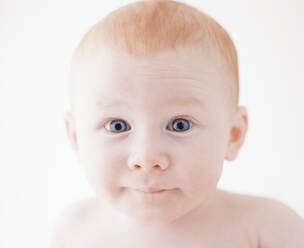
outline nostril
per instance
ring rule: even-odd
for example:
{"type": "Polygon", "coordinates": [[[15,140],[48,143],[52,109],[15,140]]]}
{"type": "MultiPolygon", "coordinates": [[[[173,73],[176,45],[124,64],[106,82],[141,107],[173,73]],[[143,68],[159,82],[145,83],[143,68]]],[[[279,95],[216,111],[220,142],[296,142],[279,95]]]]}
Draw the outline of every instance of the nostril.
{"type": "MultiPolygon", "coordinates": [[[[162,167],[158,164],[155,164],[153,167],[157,169],[160,169],[162,167]]],[[[137,169],[141,168],[141,166],[137,164],[136,165],[135,163],[134,168],[137,169]]]]}

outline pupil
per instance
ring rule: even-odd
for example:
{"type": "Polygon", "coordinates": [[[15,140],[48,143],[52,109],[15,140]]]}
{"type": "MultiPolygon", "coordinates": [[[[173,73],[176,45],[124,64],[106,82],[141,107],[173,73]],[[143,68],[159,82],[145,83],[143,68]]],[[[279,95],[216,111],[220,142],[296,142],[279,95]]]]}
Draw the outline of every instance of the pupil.
{"type": "Polygon", "coordinates": [[[121,124],[116,124],[115,127],[120,130],[121,128],[121,124]]]}
{"type": "Polygon", "coordinates": [[[184,123],[180,122],[177,124],[178,128],[182,129],[183,128],[183,124],[184,123]]]}

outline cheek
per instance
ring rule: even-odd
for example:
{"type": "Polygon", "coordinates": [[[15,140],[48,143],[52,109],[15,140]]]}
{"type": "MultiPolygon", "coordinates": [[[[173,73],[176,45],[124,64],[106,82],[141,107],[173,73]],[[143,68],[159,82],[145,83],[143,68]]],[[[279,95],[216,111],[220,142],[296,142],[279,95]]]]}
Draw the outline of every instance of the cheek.
{"type": "Polygon", "coordinates": [[[204,157],[197,157],[202,159],[195,162],[188,166],[187,170],[184,171],[184,175],[182,176],[180,181],[183,185],[185,190],[188,195],[192,195],[194,197],[200,195],[202,196],[207,195],[215,189],[221,175],[222,170],[222,166],[214,161],[208,159],[204,159],[204,157]]]}
{"type": "Polygon", "coordinates": [[[224,148],[221,143],[217,142],[214,138],[210,139],[206,136],[200,139],[200,142],[198,142],[193,146],[188,146],[187,150],[183,152],[177,153],[181,155],[177,158],[176,162],[179,166],[178,167],[179,182],[182,182],[184,189],[188,195],[192,195],[193,197],[199,195],[205,195],[214,190],[220,178],[222,170],[223,162],[223,152],[224,148]]]}
{"type": "Polygon", "coordinates": [[[110,147],[96,142],[95,141],[94,145],[91,138],[90,141],[85,142],[83,139],[79,151],[80,159],[86,173],[87,179],[93,188],[96,193],[100,193],[105,194],[106,192],[110,192],[114,193],[117,189],[118,185],[120,181],[119,177],[121,176],[121,169],[119,166],[122,164],[118,161],[119,157],[115,156],[118,151],[113,152],[110,147]]]}

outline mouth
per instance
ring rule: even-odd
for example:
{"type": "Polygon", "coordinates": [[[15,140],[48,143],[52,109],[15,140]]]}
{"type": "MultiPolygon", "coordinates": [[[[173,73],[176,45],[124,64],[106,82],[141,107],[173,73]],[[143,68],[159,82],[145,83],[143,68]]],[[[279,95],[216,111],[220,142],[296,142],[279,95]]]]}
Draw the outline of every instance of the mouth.
{"type": "Polygon", "coordinates": [[[162,189],[150,188],[140,188],[136,189],[133,190],[135,190],[143,193],[150,194],[157,194],[167,191],[166,189],[162,189]]]}

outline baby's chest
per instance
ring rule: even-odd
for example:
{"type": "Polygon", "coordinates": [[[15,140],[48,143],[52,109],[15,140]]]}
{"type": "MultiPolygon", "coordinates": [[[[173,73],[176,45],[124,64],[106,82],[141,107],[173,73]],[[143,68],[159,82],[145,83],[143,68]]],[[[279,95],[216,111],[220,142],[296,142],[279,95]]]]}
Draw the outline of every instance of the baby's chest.
{"type": "Polygon", "coordinates": [[[185,239],[184,241],[180,241],[172,242],[169,244],[166,242],[157,241],[151,242],[151,241],[144,244],[141,242],[133,242],[127,241],[118,236],[112,240],[106,239],[108,240],[90,239],[80,239],[78,237],[71,241],[66,244],[65,248],[126,248],[156,248],[154,247],[163,248],[186,248],[190,247],[195,248],[258,248],[258,246],[253,246],[247,240],[240,237],[226,239],[222,239],[219,237],[215,240],[200,240],[202,241],[185,239]]]}
{"type": "Polygon", "coordinates": [[[117,231],[106,232],[108,231],[99,232],[96,230],[90,230],[87,227],[86,231],[72,235],[65,248],[123,248],[156,248],[154,247],[163,248],[186,248],[190,247],[195,248],[258,248],[256,240],[253,240],[253,236],[242,230],[235,231],[227,229],[225,233],[221,232],[216,232],[204,233],[195,235],[187,233],[183,235],[174,236],[162,240],[158,239],[141,240],[133,233],[129,233],[128,236],[121,234],[117,231]]]}

